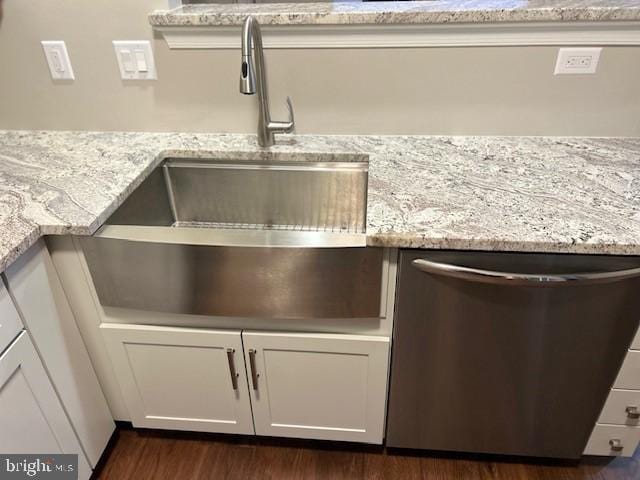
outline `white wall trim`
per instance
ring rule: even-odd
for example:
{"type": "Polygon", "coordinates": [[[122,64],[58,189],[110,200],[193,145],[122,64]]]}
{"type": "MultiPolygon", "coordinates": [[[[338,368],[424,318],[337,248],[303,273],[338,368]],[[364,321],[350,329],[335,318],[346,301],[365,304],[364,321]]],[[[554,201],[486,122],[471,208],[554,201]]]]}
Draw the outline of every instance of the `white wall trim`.
{"type": "MultiPolygon", "coordinates": [[[[613,45],[640,45],[640,22],[529,22],[525,23],[483,24],[379,25],[266,25],[262,27],[265,48],[394,48],[431,47],[494,46],[586,45],[608,46],[613,45]]],[[[220,26],[154,27],[163,35],[171,49],[235,49],[240,47],[240,26],[220,26]]]]}

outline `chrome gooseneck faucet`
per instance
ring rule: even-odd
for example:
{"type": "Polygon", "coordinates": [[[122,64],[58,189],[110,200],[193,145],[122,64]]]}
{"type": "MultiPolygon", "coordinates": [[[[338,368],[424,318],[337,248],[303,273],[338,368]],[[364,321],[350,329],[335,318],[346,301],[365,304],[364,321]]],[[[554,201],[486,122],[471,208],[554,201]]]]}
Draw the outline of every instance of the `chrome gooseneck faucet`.
{"type": "Polygon", "coordinates": [[[242,35],[242,59],[240,83],[240,92],[247,95],[258,94],[259,111],[258,128],[258,142],[261,147],[273,146],[275,142],[275,133],[289,133],[293,131],[295,123],[291,100],[287,96],[287,104],[290,118],[288,122],[272,121],[270,117],[268,96],[261,31],[258,21],[249,15],[243,24],[242,35]],[[255,54],[252,56],[252,45],[255,54]],[[254,63],[253,56],[255,56],[255,66],[254,63]]]}

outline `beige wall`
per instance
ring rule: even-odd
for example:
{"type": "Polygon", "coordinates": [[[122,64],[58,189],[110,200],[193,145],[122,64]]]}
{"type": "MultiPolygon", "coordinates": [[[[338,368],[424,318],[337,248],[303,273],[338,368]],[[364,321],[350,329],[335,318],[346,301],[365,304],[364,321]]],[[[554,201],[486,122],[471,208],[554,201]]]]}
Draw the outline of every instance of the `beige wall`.
{"type": "MultiPolygon", "coordinates": [[[[495,134],[516,135],[640,135],[640,47],[611,47],[604,50],[597,76],[552,76],[556,47],[494,48],[330,50],[277,50],[267,52],[273,113],[284,116],[284,96],[293,96],[299,133],[495,134]]],[[[165,7],[167,0],[6,0],[5,20],[0,29],[0,128],[253,132],[256,113],[255,99],[238,94],[239,51],[170,51],[161,38],[153,40],[159,76],[158,82],[130,83],[120,81],[111,41],[154,38],[145,14],[154,9],[165,7]],[[55,83],[50,79],[39,41],[44,40],[66,40],[76,76],[74,83],[55,83]]]]}

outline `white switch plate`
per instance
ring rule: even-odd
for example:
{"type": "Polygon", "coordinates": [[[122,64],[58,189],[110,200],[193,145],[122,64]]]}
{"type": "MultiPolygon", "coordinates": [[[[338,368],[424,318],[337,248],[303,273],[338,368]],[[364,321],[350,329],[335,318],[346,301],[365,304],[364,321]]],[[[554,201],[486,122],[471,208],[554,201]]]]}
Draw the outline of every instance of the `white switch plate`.
{"type": "Polygon", "coordinates": [[[44,51],[46,60],[52,77],[55,80],[60,80],[64,79],[73,80],[75,79],[74,74],[65,43],[64,41],[42,41],[41,43],[44,51]]]}
{"type": "Polygon", "coordinates": [[[567,74],[596,74],[597,67],[602,48],[598,47],[583,48],[559,48],[554,75],[567,74]]]}
{"type": "Polygon", "coordinates": [[[150,41],[113,41],[114,48],[122,79],[127,80],[153,80],[157,79],[157,74],[152,50],[150,41]]]}

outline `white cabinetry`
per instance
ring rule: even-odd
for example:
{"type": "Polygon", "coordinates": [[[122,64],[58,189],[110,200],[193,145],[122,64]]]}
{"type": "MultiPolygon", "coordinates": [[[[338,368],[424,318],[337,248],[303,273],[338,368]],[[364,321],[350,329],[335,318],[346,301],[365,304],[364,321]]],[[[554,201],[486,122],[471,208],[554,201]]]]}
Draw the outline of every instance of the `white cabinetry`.
{"type": "Polygon", "coordinates": [[[19,316],[15,308],[8,292],[4,286],[2,279],[0,277],[0,353],[8,346],[15,337],[19,334],[23,327],[19,316]]]}
{"type": "Polygon", "coordinates": [[[201,329],[103,324],[102,330],[133,424],[140,427],[216,432],[250,434],[254,433],[246,376],[243,362],[241,333],[237,330],[218,331],[201,329]],[[230,374],[235,370],[235,382],[230,374]]]}
{"type": "Polygon", "coordinates": [[[640,389],[640,351],[633,350],[629,350],[626,356],[617,378],[614,384],[614,388],[621,389],[640,389]]]}
{"type": "Polygon", "coordinates": [[[600,416],[598,422],[604,424],[635,426],[640,426],[640,390],[628,390],[612,389],[603,408],[600,416]]]}
{"type": "Polygon", "coordinates": [[[101,328],[133,424],[140,427],[250,434],[255,433],[262,435],[381,443],[383,439],[389,352],[389,338],[375,336],[218,330],[118,324],[102,324],[101,328]]]}
{"type": "Polygon", "coordinates": [[[639,328],[630,348],[632,350],[640,350],[640,330],[639,328]]]}
{"type": "Polygon", "coordinates": [[[12,264],[6,271],[9,289],[23,318],[26,327],[46,368],[47,372],[66,411],[90,464],[95,467],[115,428],[112,416],[95,373],[89,356],[64,292],[43,241],[39,241],[12,264]]]}
{"type": "Polygon", "coordinates": [[[584,454],[589,455],[612,456],[624,456],[629,457],[633,456],[636,446],[640,437],[640,427],[630,427],[618,425],[613,425],[597,424],[594,429],[588,442],[584,454]]]}
{"type": "Polygon", "coordinates": [[[640,329],[627,354],[620,370],[585,449],[584,454],[589,455],[620,456],[631,457],[640,441],[640,349],[640,329]]]}
{"type": "Polygon", "coordinates": [[[152,312],[101,306],[99,301],[81,247],[69,237],[50,237],[48,243],[52,257],[115,417],[141,427],[269,435],[381,443],[384,435],[387,381],[389,369],[389,355],[394,309],[397,251],[386,248],[384,256],[379,317],[363,319],[323,319],[216,317],[152,312]],[[254,350],[257,374],[258,390],[253,390],[249,350],[254,350]],[[228,355],[230,348],[237,375],[238,389],[233,391],[228,355]]]}
{"type": "Polygon", "coordinates": [[[260,435],[382,443],[384,430],[389,342],[387,337],[297,333],[273,333],[250,331],[242,333],[250,385],[256,433],[260,435]]]}
{"type": "Polygon", "coordinates": [[[23,332],[0,357],[0,452],[9,454],[14,453],[18,454],[31,453],[37,454],[58,453],[78,454],[79,470],[79,479],[87,479],[91,474],[91,468],[83,454],[78,440],[48,377],[30,340],[27,333],[23,332]]]}

